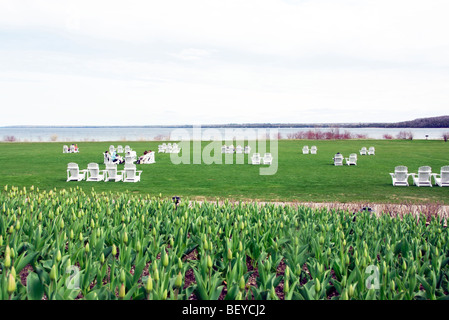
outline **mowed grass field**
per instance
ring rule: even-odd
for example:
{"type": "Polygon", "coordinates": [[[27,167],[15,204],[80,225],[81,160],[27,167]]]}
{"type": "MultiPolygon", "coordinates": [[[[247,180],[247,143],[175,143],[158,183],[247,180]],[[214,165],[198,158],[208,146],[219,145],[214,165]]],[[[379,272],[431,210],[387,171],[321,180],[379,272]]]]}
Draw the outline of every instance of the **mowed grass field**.
{"type": "MultiPolygon", "coordinates": [[[[414,186],[410,177],[410,187],[393,187],[389,173],[394,171],[396,165],[406,165],[410,172],[417,172],[419,166],[427,165],[432,167],[432,172],[439,172],[441,167],[449,164],[449,144],[442,141],[410,140],[339,140],[335,141],[279,140],[278,145],[278,167],[275,175],[259,175],[259,166],[249,164],[245,154],[245,164],[235,164],[235,154],[233,164],[225,164],[225,155],[221,155],[224,164],[172,164],[169,154],[157,153],[158,141],[115,142],[77,142],[81,153],[73,154],[62,154],[63,142],[39,143],[0,143],[0,185],[12,185],[20,187],[33,185],[41,189],[80,187],[87,190],[93,187],[96,191],[128,192],[156,195],[160,194],[164,197],[180,196],[200,200],[228,199],[232,201],[242,200],[320,202],[361,202],[374,203],[429,202],[449,203],[449,188],[414,186]],[[66,174],[67,163],[76,162],[84,170],[90,162],[100,163],[100,169],[104,169],[103,160],[103,153],[111,145],[128,145],[140,155],[146,150],[156,150],[156,164],[137,165],[138,170],[143,170],[140,182],[134,183],[112,182],[66,182],[66,174]],[[358,153],[358,166],[334,166],[332,159],[336,152],[341,152],[345,158],[351,153],[358,153]],[[319,152],[315,155],[303,155],[301,150],[304,145],[316,145],[319,152]],[[364,146],[376,148],[376,156],[360,156],[358,151],[364,146]]],[[[211,142],[202,142],[202,148],[206,146],[211,142]]]]}

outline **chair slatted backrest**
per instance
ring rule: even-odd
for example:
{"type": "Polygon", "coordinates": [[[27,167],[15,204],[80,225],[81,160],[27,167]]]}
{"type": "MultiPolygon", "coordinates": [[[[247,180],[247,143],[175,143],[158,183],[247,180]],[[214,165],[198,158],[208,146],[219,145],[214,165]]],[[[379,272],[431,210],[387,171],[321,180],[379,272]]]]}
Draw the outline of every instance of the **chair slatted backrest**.
{"type": "Polygon", "coordinates": [[[271,162],[273,159],[271,153],[265,153],[264,156],[263,160],[265,161],[263,162],[271,162]]]}
{"type": "Polygon", "coordinates": [[[88,169],[89,173],[92,178],[95,178],[99,176],[99,171],[100,171],[98,163],[89,163],[88,165],[88,169]]]}
{"type": "Polygon", "coordinates": [[[70,175],[70,176],[77,177],[79,174],[79,167],[77,163],[76,163],[70,162],[72,163],[68,163],[68,168],[70,175]]]}
{"type": "Polygon", "coordinates": [[[63,147],[63,151],[64,153],[68,153],[69,149],[67,145],[64,145],[63,147]]]}
{"type": "Polygon", "coordinates": [[[106,164],[106,168],[109,178],[114,179],[117,177],[117,166],[118,165],[109,163],[110,164],[106,164]]]}
{"type": "Polygon", "coordinates": [[[260,161],[260,153],[254,153],[252,156],[252,160],[256,162],[260,161]]]}
{"type": "Polygon", "coordinates": [[[396,166],[395,169],[395,173],[394,175],[396,180],[401,181],[406,181],[408,178],[408,167],[404,166],[396,166]]]}
{"type": "Polygon", "coordinates": [[[134,179],[136,175],[136,166],[132,163],[125,163],[124,170],[125,174],[125,178],[128,179],[134,179]]]}
{"type": "Polygon", "coordinates": [[[420,166],[418,170],[418,180],[421,182],[425,182],[430,181],[431,175],[431,167],[429,166],[420,166]]]}
{"type": "Polygon", "coordinates": [[[357,160],[357,154],[353,153],[351,155],[350,153],[349,160],[352,162],[356,162],[357,160]]]}
{"type": "Polygon", "coordinates": [[[449,166],[443,166],[442,168],[441,166],[440,174],[442,183],[449,183],[449,166]]]}
{"type": "Polygon", "coordinates": [[[334,157],[334,165],[338,165],[343,164],[343,155],[341,154],[335,154],[334,157]]]}
{"type": "Polygon", "coordinates": [[[123,146],[122,145],[118,145],[117,148],[117,153],[123,153],[123,146]]]}
{"type": "Polygon", "coordinates": [[[125,164],[131,164],[135,161],[133,156],[129,155],[126,155],[125,158],[125,164]]]}

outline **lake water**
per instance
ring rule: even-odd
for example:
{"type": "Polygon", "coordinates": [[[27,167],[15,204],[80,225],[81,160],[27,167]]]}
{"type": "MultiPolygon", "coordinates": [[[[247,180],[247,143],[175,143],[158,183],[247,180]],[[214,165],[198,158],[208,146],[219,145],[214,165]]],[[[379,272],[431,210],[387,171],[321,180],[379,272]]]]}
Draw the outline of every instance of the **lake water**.
{"type": "MultiPolygon", "coordinates": [[[[179,128],[157,127],[146,128],[142,127],[36,127],[0,127],[0,140],[7,141],[9,137],[14,137],[15,141],[26,142],[46,142],[50,141],[63,142],[100,141],[138,141],[161,140],[171,140],[175,141],[180,140],[178,133],[194,136],[192,127],[183,129],[179,128]]],[[[413,135],[413,139],[426,139],[426,135],[428,135],[427,139],[442,139],[443,133],[449,132],[449,128],[338,128],[340,133],[347,131],[353,134],[360,134],[365,135],[370,139],[383,139],[383,134],[390,134],[395,138],[400,131],[410,131],[413,135]]],[[[268,133],[272,135],[277,131],[280,134],[282,139],[287,139],[289,134],[295,133],[299,131],[318,130],[325,132],[333,130],[329,128],[278,128],[274,129],[264,128],[254,128],[248,129],[242,128],[251,138],[253,133],[255,138],[268,133]]],[[[231,128],[214,128],[215,132],[224,136],[225,132],[229,132],[232,135],[235,129],[231,128]]],[[[201,128],[201,133],[212,133],[211,129],[205,128],[201,128]]]]}

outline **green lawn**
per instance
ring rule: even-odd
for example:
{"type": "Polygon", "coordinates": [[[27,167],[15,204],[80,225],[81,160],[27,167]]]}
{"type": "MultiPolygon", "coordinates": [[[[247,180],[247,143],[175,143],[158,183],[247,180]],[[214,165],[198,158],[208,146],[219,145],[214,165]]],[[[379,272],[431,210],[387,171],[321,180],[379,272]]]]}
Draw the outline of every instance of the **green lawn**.
{"type": "MultiPolygon", "coordinates": [[[[66,182],[66,168],[68,162],[77,162],[82,170],[91,162],[97,162],[103,170],[103,153],[110,145],[127,144],[141,156],[144,150],[157,150],[158,141],[114,142],[79,142],[80,154],[62,154],[63,142],[45,143],[0,143],[0,167],[1,185],[28,186],[33,185],[41,189],[80,187],[87,189],[94,187],[96,191],[130,191],[170,197],[175,195],[199,199],[217,199],[243,200],[256,199],[262,201],[301,201],[326,202],[330,201],[347,202],[432,202],[449,203],[449,188],[434,187],[430,188],[412,186],[408,187],[393,187],[389,173],[398,165],[407,165],[410,172],[417,172],[419,166],[428,165],[432,167],[433,172],[439,172],[442,165],[449,165],[449,144],[442,141],[354,140],[330,141],[280,140],[279,146],[277,174],[271,175],[259,175],[259,166],[246,164],[183,164],[175,165],[170,160],[170,155],[156,153],[156,163],[149,165],[137,165],[139,170],[143,170],[141,181],[137,183],[107,182],[66,182]],[[358,156],[358,166],[333,167],[332,157],[337,151],[348,157],[350,153],[357,152],[363,146],[376,148],[376,156],[358,156]],[[304,145],[317,145],[318,155],[303,155],[301,150],[304,145]]],[[[203,148],[209,142],[203,142],[203,148]]]]}

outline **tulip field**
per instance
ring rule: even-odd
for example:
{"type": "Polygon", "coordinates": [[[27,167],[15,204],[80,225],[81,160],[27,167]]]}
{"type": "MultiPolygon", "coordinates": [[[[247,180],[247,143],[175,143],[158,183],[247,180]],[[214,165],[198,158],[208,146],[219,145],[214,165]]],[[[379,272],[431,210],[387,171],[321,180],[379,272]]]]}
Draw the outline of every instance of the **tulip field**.
{"type": "Polygon", "coordinates": [[[367,211],[358,212],[267,204],[247,203],[190,202],[182,198],[178,204],[170,198],[124,192],[101,192],[72,185],[64,189],[39,190],[35,187],[3,186],[0,195],[0,298],[4,300],[70,300],[74,299],[97,300],[121,299],[126,300],[269,300],[428,299],[449,299],[448,232],[443,219],[409,214],[394,217],[387,214],[376,215],[367,211]]]}

